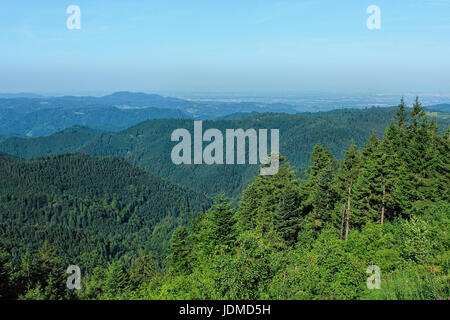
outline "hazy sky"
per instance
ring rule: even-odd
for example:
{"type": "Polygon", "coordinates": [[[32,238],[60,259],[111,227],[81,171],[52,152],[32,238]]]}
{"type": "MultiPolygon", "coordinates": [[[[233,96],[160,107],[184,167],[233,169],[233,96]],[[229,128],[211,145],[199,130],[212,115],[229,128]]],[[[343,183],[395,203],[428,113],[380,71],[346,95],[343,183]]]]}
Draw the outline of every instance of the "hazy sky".
{"type": "Polygon", "coordinates": [[[22,0],[12,1],[0,0],[0,92],[73,93],[104,93],[119,90],[154,92],[295,92],[317,91],[350,92],[381,92],[398,93],[407,92],[450,93],[450,1],[438,0],[370,0],[257,1],[253,0],[179,0],[122,1],[108,0],[70,1],[22,0]],[[73,4],[81,7],[81,30],[70,30],[66,27],[67,7],[73,4]],[[381,7],[381,30],[369,30],[365,24],[369,15],[365,11],[370,4],[381,7]]]}

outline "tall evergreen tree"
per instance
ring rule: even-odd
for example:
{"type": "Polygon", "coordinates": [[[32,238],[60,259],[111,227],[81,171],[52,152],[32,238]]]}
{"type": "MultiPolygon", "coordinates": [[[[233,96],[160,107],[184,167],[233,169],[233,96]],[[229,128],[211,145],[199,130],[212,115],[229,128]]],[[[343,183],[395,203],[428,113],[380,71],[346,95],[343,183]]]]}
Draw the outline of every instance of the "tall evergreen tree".
{"type": "Polygon", "coordinates": [[[342,212],[341,221],[340,238],[343,239],[344,237],[344,229],[345,231],[345,239],[347,239],[349,234],[350,226],[350,218],[352,210],[352,204],[351,204],[353,192],[353,186],[359,174],[361,164],[361,160],[356,145],[352,139],[349,148],[345,153],[345,156],[342,162],[342,165],[339,171],[338,178],[338,183],[340,187],[342,198],[346,200],[342,212]]]}
{"type": "Polygon", "coordinates": [[[406,125],[407,121],[407,115],[406,108],[404,100],[404,99],[402,96],[400,104],[398,105],[398,109],[394,118],[396,120],[397,124],[397,125],[400,129],[404,129],[406,125]]]}
{"type": "Polygon", "coordinates": [[[419,99],[420,98],[416,97],[414,102],[413,107],[410,113],[411,118],[412,122],[412,130],[415,132],[417,129],[418,124],[422,118],[423,119],[425,116],[425,112],[422,106],[419,101],[419,99]]]}
{"type": "Polygon", "coordinates": [[[300,186],[301,203],[300,208],[300,214],[305,217],[304,227],[314,230],[313,234],[317,233],[323,227],[332,220],[332,212],[335,203],[338,197],[338,193],[335,187],[335,182],[337,171],[337,164],[330,150],[318,144],[314,148],[311,157],[311,167],[307,175],[307,179],[300,186]]]}
{"type": "Polygon", "coordinates": [[[298,192],[298,188],[292,187],[294,186],[289,186],[284,190],[279,203],[275,211],[274,216],[274,225],[276,229],[280,236],[281,236],[288,246],[292,246],[296,243],[297,239],[297,235],[300,229],[301,223],[301,218],[299,209],[300,201],[298,192]]]}
{"type": "Polygon", "coordinates": [[[297,179],[295,177],[295,173],[292,166],[288,163],[284,162],[285,158],[280,157],[280,166],[278,172],[272,176],[256,176],[254,180],[243,193],[239,208],[236,214],[237,218],[237,227],[239,231],[252,230],[260,233],[265,236],[274,235],[274,224],[273,226],[274,213],[279,202],[284,189],[297,183],[297,179]]]}
{"type": "Polygon", "coordinates": [[[216,198],[212,208],[210,211],[211,227],[211,244],[214,246],[224,246],[228,248],[232,246],[235,239],[234,228],[235,221],[234,220],[234,213],[232,209],[229,201],[223,193],[216,198]]]}
{"type": "Polygon", "coordinates": [[[189,273],[191,270],[191,258],[190,256],[191,248],[188,237],[188,232],[185,226],[179,226],[174,232],[170,244],[168,259],[170,266],[171,270],[176,273],[189,273]]]}
{"type": "Polygon", "coordinates": [[[46,298],[51,300],[63,298],[66,293],[66,273],[65,273],[67,266],[65,266],[60,256],[57,255],[55,248],[46,241],[40,249],[38,253],[37,265],[38,273],[38,280],[46,298]]]}
{"type": "Polygon", "coordinates": [[[115,261],[110,263],[106,272],[105,285],[103,291],[106,299],[120,298],[123,293],[129,288],[129,281],[128,276],[121,262],[119,261],[115,261]]]}
{"type": "Polygon", "coordinates": [[[382,193],[382,180],[380,172],[380,165],[383,162],[379,160],[382,155],[380,142],[374,134],[372,133],[362,151],[361,167],[360,172],[354,184],[352,197],[354,205],[353,206],[353,213],[349,225],[361,226],[368,221],[376,221],[380,213],[382,193]]]}

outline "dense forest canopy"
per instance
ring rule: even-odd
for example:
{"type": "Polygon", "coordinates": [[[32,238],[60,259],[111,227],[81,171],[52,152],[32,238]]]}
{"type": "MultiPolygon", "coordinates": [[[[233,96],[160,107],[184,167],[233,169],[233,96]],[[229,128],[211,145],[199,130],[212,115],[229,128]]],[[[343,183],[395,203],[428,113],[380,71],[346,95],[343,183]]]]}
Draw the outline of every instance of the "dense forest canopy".
{"type": "Polygon", "coordinates": [[[12,261],[19,262],[24,253],[36,251],[46,242],[50,243],[65,262],[78,265],[85,269],[92,269],[97,266],[119,259],[128,263],[142,251],[152,251],[155,258],[163,262],[161,256],[165,256],[170,238],[171,230],[178,226],[187,224],[191,218],[210,206],[210,200],[205,196],[147,173],[117,158],[96,158],[81,154],[64,154],[26,161],[5,156],[0,156],[0,174],[2,183],[0,187],[0,219],[1,247],[9,252],[12,261]]]}
{"type": "MultiPolygon", "coordinates": [[[[411,110],[402,102],[395,111],[395,119],[385,130],[381,139],[372,133],[361,148],[352,140],[343,152],[343,158],[338,160],[328,146],[319,143],[314,146],[306,173],[300,175],[284,156],[279,172],[273,176],[255,176],[243,192],[239,204],[233,207],[226,194],[219,194],[210,208],[208,199],[194,192],[157,178],[114,158],[93,158],[86,155],[62,155],[26,161],[2,154],[0,158],[2,180],[0,205],[1,209],[0,295],[4,298],[39,299],[384,299],[449,299],[449,285],[450,159],[450,129],[439,130],[435,121],[429,118],[417,99],[411,110]],[[65,270],[69,262],[68,257],[83,262],[82,290],[70,291],[65,288],[65,270]],[[382,283],[379,291],[366,288],[367,268],[374,265],[380,268],[382,283]],[[166,250],[155,251],[154,242],[159,243],[170,232],[171,238],[166,250]]],[[[128,130],[130,141],[140,136],[138,127],[128,130]]]]}
{"type": "MultiPolygon", "coordinates": [[[[175,143],[171,141],[171,133],[177,128],[185,128],[192,132],[193,121],[180,119],[158,119],[144,122],[118,133],[109,133],[83,127],[74,127],[47,137],[28,139],[11,137],[0,141],[0,151],[24,158],[30,158],[65,152],[83,152],[96,156],[109,156],[120,157],[156,175],[190,187],[200,192],[214,196],[223,191],[235,201],[240,198],[242,192],[258,171],[258,165],[213,166],[177,165],[172,163],[170,156],[175,143]]],[[[280,151],[297,170],[299,175],[303,176],[303,170],[308,168],[309,156],[317,142],[327,147],[339,159],[344,158],[344,151],[353,139],[357,147],[362,147],[366,139],[373,131],[377,137],[381,137],[395,114],[396,108],[372,108],[364,110],[337,110],[326,112],[293,114],[275,114],[271,113],[253,114],[238,119],[202,121],[205,132],[208,128],[216,128],[223,132],[227,129],[280,129],[280,151]]]]}

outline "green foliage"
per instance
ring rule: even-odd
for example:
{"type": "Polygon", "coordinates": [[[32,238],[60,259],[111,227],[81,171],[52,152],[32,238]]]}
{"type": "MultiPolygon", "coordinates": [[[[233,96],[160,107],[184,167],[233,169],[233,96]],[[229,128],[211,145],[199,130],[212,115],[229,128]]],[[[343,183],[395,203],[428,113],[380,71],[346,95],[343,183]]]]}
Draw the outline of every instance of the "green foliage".
{"type": "Polygon", "coordinates": [[[431,270],[416,269],[411,269],[395,271],[384,280],[380,290],[373,291],[364,296],[363,299],[380,300],[442,300],[446,299],[450,296],[449,287],[449,283],[450,279],[448,275],[443,275],[442,273],[431,270]]]}
{"type": "Polygon", "coordinates": [[[293,246],[296,242],[298,233],[301,227],[302,220],[299,211],[300,198],[298,192],[295,188],[291,187],[287,187],[283,192],[279,202],[274,213],[274,225],[276,230],[283,240],[286,242],[287,246],[293,246]]]}
{"type": "Polygon", "coordinates": [[[413,216],[410,220],[406,220],[402,223],[403,235],[403,249],[404,259],[407,261],[416,263],[421,264],[426,264],[430,258],[431,252],[433,246],[432,241],[429,234],[430,233],[429,226],[427,222],[421,219],[413,216]]]}
{"type": "Polygon", "coordinates": [[[108,299],[117,298],[122,299],[126,297],[126,293],[129,289],[129,278],[121,262],[115,261],[110,263],[106,271],[104,286],[102,289],[103,291],[103,298],[108,299]]]}
{"type": "Polygon", "coordinates": [[[4,299],[9,298],[10,284],[10,277],[9,272],[10,266],[8,266],[8,262],[10,259],[5,251],[1,250],[0,251],[0,299],[4,299]]]}
{"type": "Polygon", "coordinates": [[[170,265],[170,269],[174,272],[179,273],[189,273],[191,270],[190,260],[191,248],[188,237],[188,232],[185,226],[180,226],[173,233],[170,245],[168,259],[170,265]]]}
{"type": "Polygon", "coordinates": [[[198,217],[194,225],[195,234],[192,236],[195,243],[195,250],[197,250],[199,256],[203,255],[205,258],[212,253],[218,251],[226,251],[234,246],[235,238],[235,224],[234,209],[232,209],[228,199],[222,194],[215,198],[212,208],[198,217]]]}
{"type": "Polygon", "coordinates": [[[77,155],[65,155],[29,161],[0,156],[1,171],[5,181],[0,198],[3,211],[0,227],[3,250],[0,254],[1,296],[26,299],[334,299],[449,299],[449,244],[448,235],[450,222],[449,185],[450,181],[449,144],[449,131],[440,134],[434,122],[428,120],[418,100],[408,116],[402,99],[394,122],[386,129],[382,140],[372,134],[360,151],[351,141],[341,160],[336,160],[331,149],[318,143],[311,153],[309,169],[299,178],[292,166],[282,157],[279,172],[272,176],[255,176],[243,192],[236,209],[224,195],[219,195],[209,209],[208,201],[196,193],[158,179],[118,160],[77,155]],[[64,289],[65,282],[60,277],[68,258],[74,257],[96,266],[83,278],[82,289],[73,296],[64,289]],[[369,290],[366,285],[369,265],[377,265],[381,271],[381,289],[369,290]],[[45,238],[54,239],[57,248],[69,248],[80,255],[62,254],[41,240],[45,238]],[[69,241],[70,236],[76,239],[90,238],[83,249],[69,241]],[[167,258],[168,269],[159,268],[161,255],[167,258]],[[16,232],[29,241],[29,247],[19,240],[16,232]],[[159,247],[150,245],[161,240],[167,243],[159,247]],[[32,247],[43,242],[40,251],[32,247]]]}
{"type": "Polygon", "coordinates": [[[437,191],[444,187],[449,168],[447,160],[448,135],[439,135],[433,125],[424,118],[418,102],[413,110],[412,119],[408,119],[403,101],[397,114],[397,124],[390,125],[381,141],[372,135],[363,149],[358,151],[355,143],[351,143],[342,161],[336,161],[328,148],[316,144],[311,155],[310,167],[304,179],[297,179],[291,166],[284,162],[278,173],[272,177],[256,176],[244,191],[236,213],[236,241],[230,250],[222,251],[213,250],[213,243],[211,213],[200,215],[190,234],[183,232],[183,239],[191,239],[190,248],[203,247],[186,255],[185,262],[194,261],[187,276],[167,274],[163,286],[144,286],[139,297],[219,299],[442,299],[448,298],[448,223],[449,219],[448,194],[437,191]],[[374,264],[381,268],[381,290],[370,291],[366,286],[367,267],[374,264]],[[422,154],[414,159],[410,156],[418,147],[422,154]],[[417,122],[414,130],[414,116],[417,122]]]}
{"type": "MultiPolygon", "coordinates": [[[[258,165],[234,165],[214,166],[174,165],[170,159],[171,150],[176,143],[171,142],[171,133],[178,128],[185,128],[193,132],[193,121],[189,119],[156,119],[143,122],[127,129],[116,133],[101,132],[83,127],[70,128],[47,137],[28,139],[10,137],[0,141],[0,151],[24,158],[29,158],[64,152],[83,152],[96,156],[111,156],[123,158],[130,163],[138,166],[158,176],[192,188],[201,193],[216,196],[223,191],[236,203],[242,192],[257,173],[258,165]]],[[[255,129],[280,129],[280,152],[286,156],[287,160],[301,172],[308,167],[309,156],[317,142],[325,146],[340,159],[344,156],[344,150],[353,138],[357,146],[361,147],[372,130],[380,138],[395,113],[395,108],[372,108],[363,110],[346,109],[315,113],[282,114],[278,113],[254,113],[240,119],[203,121],[204,131],[213,127],[225,132],[229,128],[255,129]]],[[[196,105],[191,109],[198,109],[200,105],[196,105]]],[[[256,110],[262,110],[259,103],[256,110]]],[[[219,113],[223,108],[215,108],[219,113]]],[[[242,104],[236,109],[241,110],[242,104]]]]}
{"type": "MultiPolygon", "coordinates": [[[[209,199],[191,190],[158,178],[128,164],[122,160],[110,158],[96,158],[79,154],[66,154],[34,160],[26,161],[18,159],[0,158],[0,174],[2,181],[0,185],[0,243],[16,265],[27,250],[36,251],[44,244],[44,240],[48,241],[61,257],[65,265],[77,264],[84,270],[93,270],[97,265],[105,266],[109,262],[125,256],[124,261],[129,268],[131,259],[137,257],[140,252],[152,251],[158,261],[162,262],[166,254],[171,232],[179,225],[186,224],[196,213],[209,207],[210,203],[209,199]],[[160,229],[167,231],[161,235],[160,229]]],[[[34,271],[30,262],[25,262],[30,265],[30,272],[34,271]]]]}

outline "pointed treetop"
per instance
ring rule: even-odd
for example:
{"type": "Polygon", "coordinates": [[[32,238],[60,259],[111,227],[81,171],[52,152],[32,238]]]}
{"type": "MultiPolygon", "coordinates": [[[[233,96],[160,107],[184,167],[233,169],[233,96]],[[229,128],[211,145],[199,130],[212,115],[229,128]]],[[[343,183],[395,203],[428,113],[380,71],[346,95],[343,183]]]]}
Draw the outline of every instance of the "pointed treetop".
{"type": "Polygon", "coordinates": [[[423,106],[420,104],[419,99],[417,96],[413,105],[413,109],[410,113],[411,117],[413,121],[413,128],[416,129],[417,127],[418,121],[419,119],[424,117],[425,116],[425,112],[423,106]]]}
{"type": "Polygon", "coordinates": [[[407,114],[405,110],[405,104],[404,99],[402,96],[400,104],[398,105],[398,109],[397,111],[394,119],[396,120],[399,128],[404,128],[407,118],[407,114]]]}

